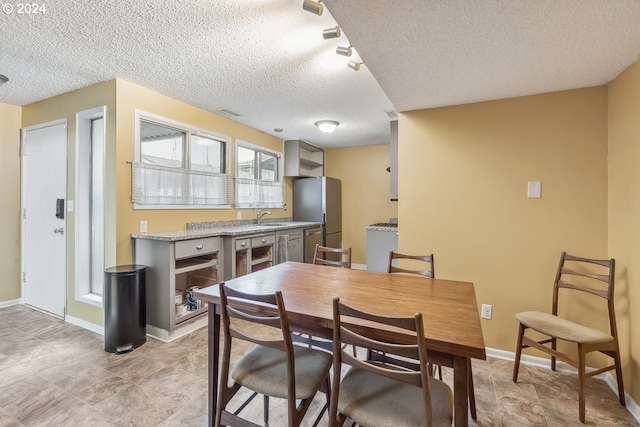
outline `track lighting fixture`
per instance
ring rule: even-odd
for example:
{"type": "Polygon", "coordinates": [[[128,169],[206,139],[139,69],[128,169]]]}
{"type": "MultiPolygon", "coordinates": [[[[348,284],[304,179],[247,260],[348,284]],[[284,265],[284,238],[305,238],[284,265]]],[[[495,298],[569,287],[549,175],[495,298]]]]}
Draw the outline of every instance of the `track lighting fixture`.
{"type": "Polygon", "coordinates": [[[315,124],[321,132],[326,133],[330,133],[334,131],[339,124],[339,122],[330,120],[322,120],[315,123],[315,124]]]}
{"type": "Polygon", "coordinates": [[[352,46],[346,47],[340,47],[340,46],[336,48],[336,54],[348,57],[350,57],[352,53],[352,46]]]}
{"type": "Polygon", "coordinates": [[[10,80],[5,76],[0,74],[0,86],[1,86],[10,80]]]}
{"type": "Polygon", "coordinates": [[[323,30],[323,37],[324,39],[328,39],[337,38],[341,36],[341,31],[340,29],[337,25],[336,27],[328,29],[323,30]]]}
{"type": "Polygon", "coordinates": [[[319,16],[321,16],[323,12],[324,7],[322,3],[310,0],[304,0],[303,5],[303,9],[307,11],[315,14],[319,16]]]}
{"type": "Polygon", "coordinates": [[[348,67],[358,72],[363,64],[364,63],[354,61],[349,61],[348,63],[348,67]]]}

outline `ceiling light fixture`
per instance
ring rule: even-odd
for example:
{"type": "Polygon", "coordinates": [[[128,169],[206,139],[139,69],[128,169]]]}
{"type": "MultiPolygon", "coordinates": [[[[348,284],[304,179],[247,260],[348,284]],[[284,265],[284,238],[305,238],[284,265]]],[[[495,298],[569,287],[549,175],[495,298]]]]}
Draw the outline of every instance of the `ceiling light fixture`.
{"type": "Polygon", "coordinates": [[[342,47],[340,46],[336,48],[336,54],[344,56],[349,57],[352,55],[352,46],[346,47],[342,47]]]}
{"type": "Polygon", "coordinates": [[[330,120],[323,120],[315,123],[315,124],[321,132],[326,133],[332,133],[336,128],[339,124],[339,122],[330,120]]]}
{"type": "Polygon", "coordinates": [[[321,16],[323,12],[324,7],[322,3],[310,0],[304,0],[303,5],[303,9],[307,11],[315,14],[319,16],[321,16]]]}
{"type": "Polygon", "coordinates": [[[358,72],[363,64],[362,62],[350,61],[348,63],[348,67],[358,72]]]}
{"type": "Polygon", "coordinates": [[[323,37],[324,39],[328,39],[337,38],[341,36],[341,31],[338,25],[336,27],[328,29],[323,30],[323,37]]]}
{"type": "Polygon", "coordinates": [[[0,86],[1,86],[9,81],[9,79],[5,76],[0,74],[0,86]]]}

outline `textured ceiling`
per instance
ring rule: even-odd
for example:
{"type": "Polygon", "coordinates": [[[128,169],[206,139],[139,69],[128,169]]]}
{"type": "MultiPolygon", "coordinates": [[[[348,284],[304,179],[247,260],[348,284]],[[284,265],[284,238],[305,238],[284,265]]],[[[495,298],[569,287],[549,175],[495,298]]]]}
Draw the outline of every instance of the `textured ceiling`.
{"type": "Polygon", "coordinates": [[[326,147],[388,143],[389,133],[387,110],[403,111],[605,84],[638,59],[640,50],[640,1],[632,0],[378,0],[325,0],[328,10],[320,17],[302,10],[302,0],[105,0],[101,1],[43,0],[47,12],[35,15],[0,12],[0,72],[11,80],[0,88],[0,102],[24,105],[78,88],[118,77],[216,113],[226,109],[241,115],[228,117],[283,139],[301,138],[326,147]],[[335,55],[335,46],[347,46],[350,40],[366,64],[358,73],[346,67],[347,58],[335,55]],[[332,135],[321,134],[312,123],[324,119],[338,120],[341,124],[332,135]],[[321,30],[335,26],[336,19],[344,31],[340,39],[323,40],[321,30]]]}
{"type": "Polygon", "coordinates": [[[326,4],[398,111],[404,111],[468,103],[601,85],[609,82],[627,67],[638,60],[640,52],[640,0],[404,0],[400,1],[340,0],[325,0],[326,4]]]}

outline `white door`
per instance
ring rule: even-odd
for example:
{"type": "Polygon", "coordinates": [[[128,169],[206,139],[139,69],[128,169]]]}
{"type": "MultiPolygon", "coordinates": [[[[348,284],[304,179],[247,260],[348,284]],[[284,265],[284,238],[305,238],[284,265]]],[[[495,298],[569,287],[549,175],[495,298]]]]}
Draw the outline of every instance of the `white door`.
{"type": "Polygon", "coordinates": [[[65,316],[66,286],[66,213],[67,141],[66,120],[31,127],[23,129],[22,174],[23,218],[23,297],[26,304],[61,317],[65,316]]]}

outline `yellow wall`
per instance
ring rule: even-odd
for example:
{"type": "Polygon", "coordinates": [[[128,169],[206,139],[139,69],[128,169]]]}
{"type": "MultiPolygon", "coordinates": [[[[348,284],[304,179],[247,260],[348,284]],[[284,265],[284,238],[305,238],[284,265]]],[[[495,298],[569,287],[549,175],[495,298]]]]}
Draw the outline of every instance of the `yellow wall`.
{"type": "Polygon", "coordinates": [[[366,232],[365,227],[373,223],[387,221],[392,217],[397,217],[398,203],[390,201],[390,174],[385,170],[390,164],[390,149],[389,145],[367,146],[326,150],[326,175],[341,179],[342,183],[342,229],[344,246],[352,247],[352,263],[366,264],[366,232]]]}
{"type": "MultiPolygon", "coordinates": [[[[235,176],[235,138],[279,152],[283,152],[283,141],[279,139],[249,127],[123,80],[117,78],[117,138],[118,144],[116,165],[117,183],[117,226],[116,239],[118,264],[130,263],[132,259],[132,243],[130,235],[139,232],[139,221],[148,221],[148,232],[154,232],[176,230],[185,230],[187,222],[196,222],[226,220],[233,220],[237,218],[237,212],[241,210],[243,219],[255,219],[256,209],[187,209],[165,210],[134,210],[131,200],[131,166],[126,162],[134,160],[134,130],[136,109],[231,137],[231,171],[235,176]]],[[[293,215],[291,210],[270,208],[272,215],[266,218],[289,217],[293,215]]],[[[291,179],[286,179],[286,205],[291,208],[291,179]]]]}
{"type": "MultiPolygon", "coordinates": [[[[514,352],[517,330],[516,313],[527,310],[550,310],[552,283],[561,251],[592,257],[607,258],[607,87],[584,89],[405,113],[399,116],[399,250],[408,253],[434,253],[438,277],[474,282],[478,304],[493,304],[493,320],[481,320],[486,346],[514,352]],[[542,199],[527,199],[527,181],[542,181],[542,199]]],[[[604,314],[599,316],[584,311],[571,313],[576,318],[592,325],[607,319],[604,314]]]]}
{"type": "Polygon", "coordinates": [[[621,342],[623,359],[625,387],[636,403],[640,401],[640,214],[640,61],[627,69],[609,85],[609,254],[617,260],[616,289],[616,302],[618,326],[621,342]]]}
{"type": "Polygon", "coordinates": [[[20,184],[20,140],[21,107],[8,104],[0,103],[0,184],[0,221],[0,234],[4,243],[0,247],[0,270],[3,276],[0,282],[0,303],[19,299],[21,295],[20,265],[20,184]]]}
{"type": "MultiPolygon", "coordinates": [[[[116,142],[115,135],[115,81],[108,81],[57,96],[22,107],[22,126],[25,127],[63,118],[67,118],[67,200],[75,200],[75,146],[76,122],[75,115],[79,112],[97,107],[106,106],[105,126],[107,162],[107,169],[113,162],[116,142]]],[[[100,308],[80,302],[75,299],[75,214],[70,212],[66,216],[65,235],[67,239],[67,288],[66,311],[68,315],[96,324],[103,324],[103,312],[100,308]]],[[[106,218],[107,223],[105,231],[106,237],[105,255],[108,263],[115,258],[115,250],[113,240],[108,237],[113,234],[114,224],[111,218],[106,218]]],[[[107,210],[112,206],[113,196],[107,199],[107,210]]]]}

